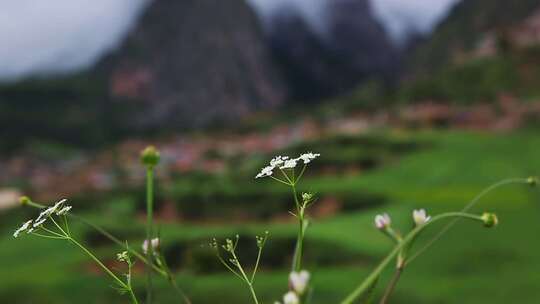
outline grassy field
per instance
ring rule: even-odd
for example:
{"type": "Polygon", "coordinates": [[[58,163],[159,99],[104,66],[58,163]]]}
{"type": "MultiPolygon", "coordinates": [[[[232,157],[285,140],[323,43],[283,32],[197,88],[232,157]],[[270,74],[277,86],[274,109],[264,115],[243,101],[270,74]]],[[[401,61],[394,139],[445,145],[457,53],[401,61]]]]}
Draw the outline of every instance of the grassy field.
{"type": "MultiPolygon", "coordinates": [[[[413,133],[402,131],[387,131],[394,136],[430,143],[429,148],[412,151],[376,169],[357,174],[324,174],[311,176],[302,183],[301,190],[316,191],[321,195],[367,191],[384,195],[386,202],[375,206],[344,211],[334,216],[314,219],[307,237],[307,268],[312,270],[315,290],[313,303],[336,303],[355,287],[393,245],[372,226],[375,213],[388,212],[401,230],[411,229],[411,212],[413,208],[426,208],[431,214],[460,209],[486,186],[505,178],[535,176],[540,170],[540,139],[536,129],[496,135],[454,131],[425,131],[413,133]]],[[[391,303],[536,303],[540,296],[537,286],[540,276],[538,233],[540,229],[540,191],[525,185],[511,185],[500,189],[483,198],[474,212],[493,211],[499,215],[500,225],[495,229],[486,229],[476,223],[461,222],[439,242],[407,268],[391,303]]],[[[254,235],[269,229],[271,235],[263,261],[263,269],[257,277],[255,286],[263,303],[273,303],[287,290],[287,263],[292,253],[286,250],[295,234],[293,223],[275,220],[253,221],[226,224],[226,220],[207,223],[160,222],[160,229],[166,254],[174,259],[176,254],[191,263],[179,269],[178,280],[195,303],[250,303],[248,291],[230,274],[222,271],[219,265],[206,252],[205,242],[212,237],[225,237],[239,233],[242,238],[240,246],[246,248],[245,263],[253,258],[254,235]],[[175,248],[181,248],[181,253],[175,253],[175,248]]],[[[16,210],[2,215],[0,247],[0,302],[21,303],[125,303],[126,299],[110,288],[111,282],[99,273],[81,253],[67,243],[30,238],[12,239],[11,232],[18,223],[36,212],[31,210],[16,210]]],[[[82,215],[127,238],[131,244],[140,244],[144,229],[141,220],[133,224],[131,210],[111,212],[105,206],[82,215]]],[[[157,303],[181,303],[179,299],[162,280],[158,280],[157,303]]],[[[98,242],[97,253],[110,262],[118,249],[107,243],[98,242]]],[[[245,183],[268,183],[272,181],[247,178],[237,185],[236,191],[243,192],[245,183]]],[[[74,223],[75,233],[88,242],[88,228],[74,223]]],[[[140,272],[134,281],[138,291],[143,294],[144,276],[140,272]]],[[[437,231],[435,226],[420,242],[437,231]]],[[[291,200],[280,203],[292,206],[291,200]]],[[[355,200],[349,194],[345,200],[355,200]]]]}

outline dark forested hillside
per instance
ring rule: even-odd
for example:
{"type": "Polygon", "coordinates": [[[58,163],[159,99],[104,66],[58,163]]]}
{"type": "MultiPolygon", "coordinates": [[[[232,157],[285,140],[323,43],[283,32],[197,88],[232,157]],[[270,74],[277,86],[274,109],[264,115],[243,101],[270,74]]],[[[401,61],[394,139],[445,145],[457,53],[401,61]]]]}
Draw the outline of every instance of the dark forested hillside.
{"type": "Polygon", "coordinates": [[[213,121],[231,121],[255,110],[275,107],[284,101],[286,94],[285,88],[271,58],[255,14],[243,0],[159,0],[151,3],[120,48],[106,57],[91,70],[54,79],[32,79],[13,84],[0,85],[0,128],[3,134],[2,146],[7,147],[15,146],[26,137],[91,145],[119,137],[128,132],[133,135],[166,129],[172,131],[188,127],[201,126],[213,121]]]}

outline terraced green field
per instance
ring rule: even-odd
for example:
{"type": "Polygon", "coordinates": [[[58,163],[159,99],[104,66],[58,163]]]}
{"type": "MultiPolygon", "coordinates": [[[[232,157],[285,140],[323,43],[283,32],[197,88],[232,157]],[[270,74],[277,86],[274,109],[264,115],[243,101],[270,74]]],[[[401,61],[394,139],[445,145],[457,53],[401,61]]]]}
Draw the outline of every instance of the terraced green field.
{"type": "MultiPolygon", "coordinates": [[[[313,303],[337,303],[350,292],[389,250],[392,244],[372,226],[373,216],[380,212],[389,212],[397,226],[405,231],[412,227],[411,212],[413,208],[426,208],[431,214],[460,209],[486,186],[505,178],[537,175],[540,171],[540,138],[535,130],[494,135],[452,131],[429,131],[414,133],[388,131],[380,135],[429,145],[394,155],[386,150],[372,150],[369,156],[383,160],[379,166],[366,171],[361,167],[352,173],[313,167],[315,174],[308,175],[301,186],[301,190],[317,192],[321,199],[337,193],[342,209],[329,215],[314,218],[307,237],[307,268],[312,271],[315,289],[313,303]],[[366,204],[373,195],[382,199],[366,204]]],[[[523,185],[509,185],[484,197],[474,212],[493,211],[499,215],[500,225],[494,229],[486,229],[476,223],[461,222],[433,247],[407,268],[391,303],[507,303],[536,303],[540,297],[540,267],[538,234],[540,230],[540,190],[523,185]]],[[[256,216],[244,221],[227,214],[220,219],[214,215],[210,221],[161,221],[160,228],[164,251],[178,271],[178,280],[195,303],[249,303],[249,294],[238,281],[214,260],[205,246],[212,237],[224,238],[239,233],[242,237],[240,245],[245,264],[254,259],[255,249],[254,235],[269,229],[271,234],[255,286],[263,303],[274,303],[287,289],[286,277],[296,226],[280,217],[258,212],[256,216]]],[[[10,299],[10,303],[123,303],[127,300],[110,288],[111,283],[78,251],[67,243],[30,238],[12,239],[12,229],[25,218],[34,214],[36,210],[20,209],[1,215],[0,228],[3,232],[0,241],[0,299],[10,299]]],[[[254,210],[264,210],[264,203],[271,205],[275,213],[283,214],[292,203],[283,189],[268,185],[270,180],[254,180],[246,174],[244,178],[236,178],[207,202],[222,197],[240,201],[247,197],[256,201],[241,202],[248,216],[252,203],[254,210]],[[256,200],[258,190],[276,198],[260,202],[256,200]]],[[[140,244],[144,234],[142,219],[134,223],[135,211],[129,200],[112,198],[110,202],[86,209],[82,215],[127,239],[132,244],[140,244]]],[[[73,228],[81,239],[94,245],[99,255],[110,262],[119,249],[92,233],[87,227],[73,222],[73,228]]],[[[207,192],[190,186],[191,181],[181,178],[160,190],[178,200],[193,200],[207,192]]],[[[351,149],[349,162],[356,163],[355,152],[365,149],[354,140],[320,146],[334,155],[323,154],[320,159],[340,159],[339,152],[346,148],[351,149]]],[[[157,303],[180,303],[180,299],[163,281],[158,280],[157,303]]],[[[136,273],[135,284],[142,297],[144,280],[142,273],[136,273]]],[[[215,185],[215,180],[208,180],[209,185],[215,185]]],[[[374,146],[366,144],[365,151],[374,146]]],[[[437,232],[436,226],[428,234],[437,232]]],[[[425,234],[420,243],[430,236],[425,234]]]]}

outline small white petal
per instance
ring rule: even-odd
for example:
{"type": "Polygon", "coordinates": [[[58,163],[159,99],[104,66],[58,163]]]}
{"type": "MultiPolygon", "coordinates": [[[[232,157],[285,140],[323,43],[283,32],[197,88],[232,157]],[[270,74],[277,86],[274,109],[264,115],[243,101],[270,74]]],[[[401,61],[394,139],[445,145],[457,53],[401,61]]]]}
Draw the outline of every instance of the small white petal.
{"type": "Polygon", "coordinates": [[[414,210],[413,213],[413,219],[415,223],[417,226],[422,225],[429,221],[431,218],[431,217],[427,215],[427,213],[425,209],[420,209],[418,210],[414,210]]]}
{"type": "Polygon", "coordinates": [[[305,270],[303,270],[299,272],[291,272],[289,276],[289,281],[290,285],[294,291],[298,294],[302,295],[305,291],[307,287],[309,282],[310,276],[309,272],[305,270]]]}
{"type": "Polygon", "coordinates": [[[375,220],[374,220],[376,228],[381,229],[385,229],[385,228],[390,226],[391,224],[391,219],[387,213],[383,213],[385,214],[380,214],[375,216],[375,220]]]}
{"type": "Polygon", "coordinates": [[[299,302],[300,302],[298,297],[294,292],[290,291],[286,293],[283,298],[283,303],[286,304],[299,304],[299,302]]]}
{"type": "Polygon", "coordinates": [[[13,233],[13,237],[17,238],[21,232],[23,232],[29,228],[33,220],[30,220],[24,223],[13,233]]]}

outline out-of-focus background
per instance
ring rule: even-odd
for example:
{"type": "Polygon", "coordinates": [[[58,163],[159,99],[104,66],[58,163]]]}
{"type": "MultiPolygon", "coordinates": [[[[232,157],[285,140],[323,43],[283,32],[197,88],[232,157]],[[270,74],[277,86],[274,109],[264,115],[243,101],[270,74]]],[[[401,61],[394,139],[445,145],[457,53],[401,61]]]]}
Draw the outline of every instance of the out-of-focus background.
{"type": "MultiPolygon", "coordinates": [[[[152,143],[162,151],[162,161],[157,169],[157,218],[163,250],[194,303],[250,303],[246,289],[215,260],[206,246],[208,240],[240,234],[242,258],[247,264],[254,259],[256,246],[252,236],[268,229],[271,234],[255,286],[264,303],[274,303],[287,289],[287,275],[295,239],[295,226],[288,212],[293,205],[287,188],[266,179],[254,180],[255,173],[274,155],[315,151],[322,156],[310,165],[300,191],[316,191],[318,200],[311,210],[313,222],[307,236],[306,267],[313,273],[314,303],[336,303],[351,291],[393,245],[373,227],[373,216],[381,211],[390,213],[397,228],[411,229],[411,209],[422,207],[432,214],[461,208],[484,187],[503,178],[537,175],[540,168],[540,0],[469,0],[110,0],[1,1],[0,9],[0,303],[123,303],[96,266],[69,244],[26,237],[14,240],[11,232],[24,220],[38,211],[18,206],[17,197],[25,193],[40,203],[49,204],[60,198],[69,198],[74,210],[136,246],[144,239],[144,172],[138,161],[139,150],[152,143]]],[[[539,192],[520,185],[503,188],[484,198],[475,211],[497,211],[501,224],[494,231],[464,221],[405,271],[392,303],[539,303],[540,266],[538,236],[540,229],[539,192]]],[[[119,249],[87,227],[73,223],[76,235],[112,267],[121,271],[114,258],[119,249]]],[[[158,279],[157,303],[179,303],[177,295],[158,279]]],[[[135,288],[143,293],[142,265],[135,272],[135,288]]]]}

